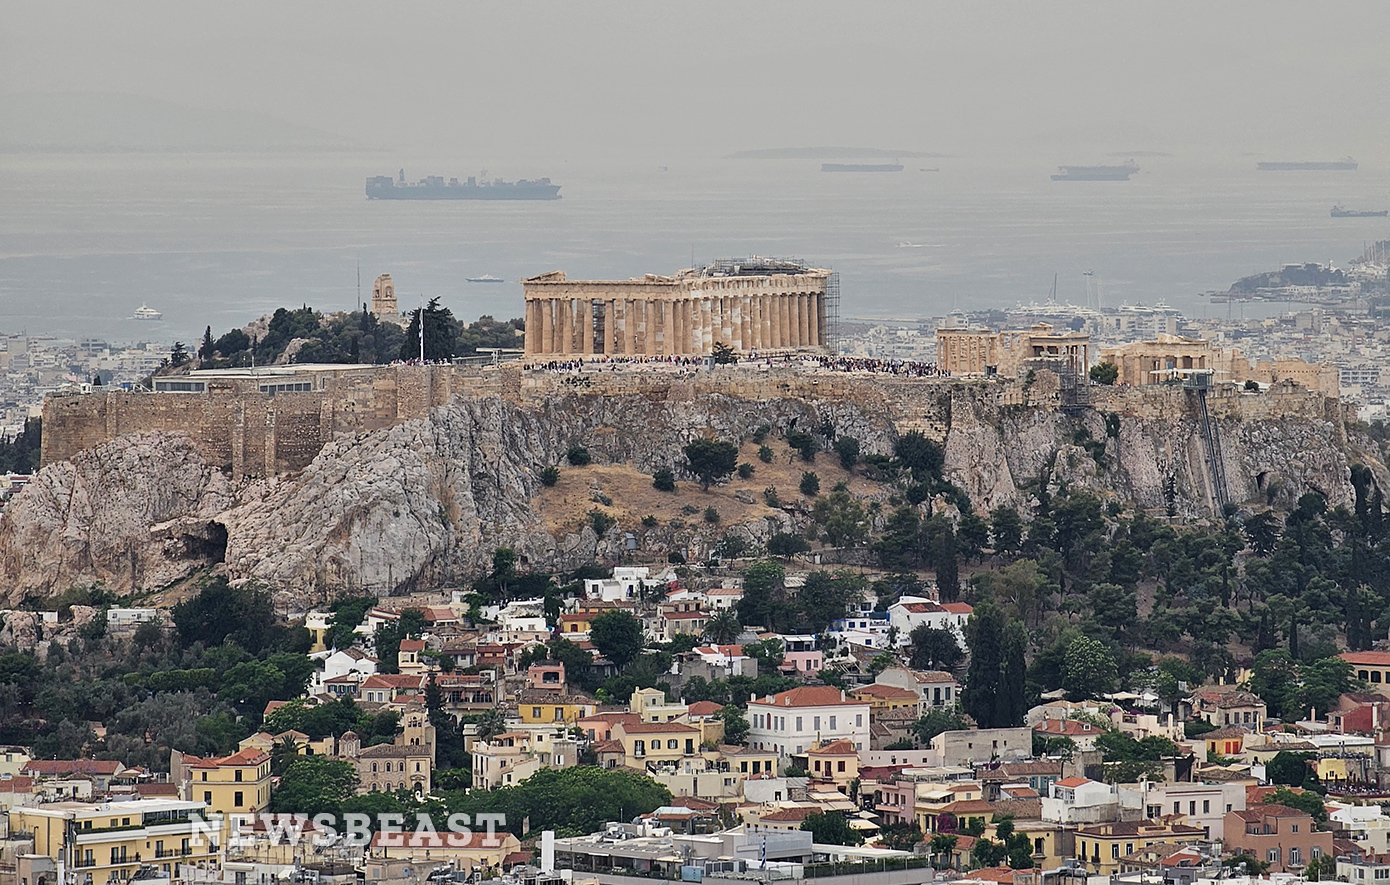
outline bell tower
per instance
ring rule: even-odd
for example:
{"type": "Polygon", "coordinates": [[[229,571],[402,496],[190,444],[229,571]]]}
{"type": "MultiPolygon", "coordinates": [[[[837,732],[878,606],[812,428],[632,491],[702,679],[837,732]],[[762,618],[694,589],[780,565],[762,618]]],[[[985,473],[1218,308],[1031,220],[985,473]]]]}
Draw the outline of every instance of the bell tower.
{"type": "Polygon", "coordinates": [[[393,317],[398,315],[398,305],[393,283],[390,274],[381,274],[375,280],[372,291],[371,312],[378,317],[393,317]]]}

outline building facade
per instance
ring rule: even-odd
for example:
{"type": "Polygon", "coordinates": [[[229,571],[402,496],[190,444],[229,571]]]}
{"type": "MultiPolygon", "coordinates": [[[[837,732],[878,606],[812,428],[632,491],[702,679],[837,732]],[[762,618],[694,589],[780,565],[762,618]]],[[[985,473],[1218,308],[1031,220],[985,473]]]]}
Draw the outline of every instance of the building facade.
{"type": "Polygon", "coordinates": [[[738,352],[821,349],[828,344],[827,287],[833,272],[792,262],[753,258],[741,261],[724,261],[668,276],[654,275],[619,281],[569,281],[561,270],[523,280],[526,309],[525,354],[532,360],[602,355],[643,356],[705,355],[720,343],[738,352]]]}

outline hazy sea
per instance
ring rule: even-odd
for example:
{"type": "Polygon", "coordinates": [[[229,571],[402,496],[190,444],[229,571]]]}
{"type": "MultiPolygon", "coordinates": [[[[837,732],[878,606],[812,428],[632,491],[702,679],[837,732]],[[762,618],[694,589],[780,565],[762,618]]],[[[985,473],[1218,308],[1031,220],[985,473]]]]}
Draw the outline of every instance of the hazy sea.
{"type": "MultiPolygon", "coordinates": [[[[0,154],[0,333],[99,335],[113,341],[195,339],[208,324],[217,332],[240,326],[278,306],[307,304],[324,311],[352,309],[368,292],[377,273],[392,273],[403,307],[435,295],[459,317],[521,315],[521,277],[560,268],[574,278],[618,278],[671,272],[696,262],[754,254],[801,258],[842,274],[842,316],[911,318],[1046,299],[1057,274],[1059,301],[1085,302],[1083,271],[1093,271],[1106,304],[1167,302],[1195,316],[1227,312],[1198,296],[1251,273],[1305,260],[1346,264],[1369,240],[1390,238],[1388,219],[1330,219],[1330,207],[1390,208],[1390,168],[1364,165],[1354,173],[1256,172],[1254,158],[1207,162],[1168,157],[1138,158],[1141,171],[1129,182],[1052,182],[1052,162],[1099,162],[1088,156],[1025,164],[958,158],[907,160],[902,174],[823,174],[814,160],[728,160],[639,164],[559,162],[488,171],[508,179],[548,176],[562,186],[562,200],[550,202],[386,202],[365,200],[363,184],[369,174],[396,174],[400,158],[374,154],[0,154]],[[143,302],[165,314],[158,324],[128,319],[143,302]],[[506,284],[469,284],[466,276],[503,276],[506,284]]],[[[478,175],[456,157],[411,161],[406,177],[478,175]]]]}

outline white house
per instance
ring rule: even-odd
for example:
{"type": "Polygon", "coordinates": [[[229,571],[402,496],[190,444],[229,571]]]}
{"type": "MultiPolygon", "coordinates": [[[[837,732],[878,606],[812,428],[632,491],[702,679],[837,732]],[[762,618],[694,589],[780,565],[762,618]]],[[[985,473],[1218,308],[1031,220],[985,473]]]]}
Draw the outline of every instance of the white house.
{"type": "Polygon", "coordinates": [[[1119,805],[1118,791],[1115,786],[1081,777],[1071,777],[1052,783],[1049,795],[1042,798],[1040,819],[1057,823],[1093,823],[1117,820],[1119,805]]]}
{"type": "MultiPolygon", "coordinates": [[[[1167,815],[1184,815],[1186,825],[1206,828],[1209,840],[1224,840],[1224,821],[1227,812],[1246,810],[1246,786],[1238,783],[1171,783],[1146,781],[1138,784],[1119,785],[1118,790],[1119,805],[1124,809],[1137,809],[1141,818],[1155,820],[1167,815]]],[[[1372,806],[1378,815],[1380,806],[1372,806]]]]}
{"type": "MultiPolygon", "coordinates": [[[[695,647],[692,651],[701,661],[712,669],[721,670],[726,677],[739,675],[755,678],[757,674],[757,665],[756,660],[744,654],[742,645],[709,645],[695,647]]],[[[673,662],[673,673],[679,665],[678,662],[673,662]]]]}
{"type": "Polygon", "coordinates": [[[890,626],[897,628],[897,642],[899,646],[907,646],[912,629],[924,624],[932,628],[950,630],[956,637],[958,643],[965,648],[964,627],[974,608],[967,603],[938,603],[918,596],[905,596],[891,606],[888,612],[890,626]]]}
{"type": "Polygon", "coordinates": [[[841,739],[851,741],[860,752],[869,746],[869,703],[849,699],[842,690],[828,686],[804,686],[761,698],[750,699],[746,716],[749,722],[748,745],[760,750],[775,751],[784,758],[805,753],[807,749],[818,744],[841,739]]]}
{"type": "Polygon", "coordinates": [[[901,667],[890,667],[881,672],[876,679],[876,683],[910,690],[917,694],[924,706],[939,707],[952,707],[959,701],[960,685],[958,681],[951,673],[943,671],[924,671],[901,667]]]}
{"type": "Polygon", "coordinates": [[[377,660],[356,648],[316,652],[308,656],[316,663],[322,661],[322,667],[315,669],[311,677],[308,691],[311,696],[325,693],[327,680],[352,676],[358,686],[367,677],[377,672],[377,660]]]}
{"type": "Polygon", "coordinates": [[[1349,831],[1350,838],[1367,854],[1381,854],[1390,853],[1390,819],[1385,816],[1382,806],[1374,804],[1361,805],[1347,804],[1339,802],[1328,802],[1329,811],[1329,819],[1339,825],[1337,828],[1349,831]]]}
{"type": "Polygon", "coordinates": [[[655,584],[650,578],[650,569],[646,567],[619,566],[614,568],[612,577],[600,579],[585,579],[584,584],[586,597],[609,602],[634,600],[640,597],[644,588],[655,584]]]}

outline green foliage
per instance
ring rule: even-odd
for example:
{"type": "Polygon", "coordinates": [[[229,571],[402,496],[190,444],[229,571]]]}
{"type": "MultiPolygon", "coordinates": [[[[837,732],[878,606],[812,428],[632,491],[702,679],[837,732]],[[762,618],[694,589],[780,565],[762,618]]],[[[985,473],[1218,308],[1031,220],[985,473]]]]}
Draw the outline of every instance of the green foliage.
{"type": "Polygon", "coordinates": [[[719,523],[721,519],[718,509],[711,504],[705,510],[703,514],[703,518],[706,523],[715,524],[719,523]]]}
{"type": "Polygon", "coordinates": [[[783,532],[779,532],[772,535],[767,542],[767,551],[770,555],[786,558],[809,551],[810,545],[803,536],[783,532]]]}
{"type": "Polygon", "coordinates": [[[674,472],[668,468],[660,468],[653,476],[652,487],[659,491],[672,492],[676,491],[676,484],[674,472]]]}
{"type": "Polygon", "coordinates": [[[1309,763],[1316,759],[1315,753],[1303,752],[1280,751],[1266,763],[1266,778],[1272,784],[1279,784],[1288,786],[1303,787],[1310,779],[1316,780],[1309,763]]]}
{"type": "Polygon", "coordinates": [[[911,431],[897,439],[893,453],[902,466],[910,471],[917,482],[922,483],[941,480],[941,472],[944,465],[944,453],[939,444],[917,431],[911,431]]]}
{"type": "Polygon", "coordinates": [[[24,474],[31,474],[38,470],[41,447],[42,429],[41,418],[26,418],[22,429],[12,437],[8,435],[0,436],[0,472],[24,474]]]}
{"type": "Polygon", "coordinates": [[[741,745],[745,744],[750,725],[740,707],[730,704],[723,707],[718,716],[724,721],[724,743],[735,745],[741,745]]]}
{"type": "Polygon", "coordinates": [[[771,463],[774,458],[774,451],[768,446],[764,444],[759,446],[758,455],[759,460],[765,463],[771,463]]]}
{"type": "Polygon", "coordinates": [[[610,529],[616,526],[617,520],[607,512],[597,508],[591,508],[586,515],[586,522],[600,539],[604,537],[610,529]]]}
{"type": "Polygon", "coordinates": [[[786,440],[789,447],[798,452],[804,462],[813,462],[816,454],[820,449],[819,440],[811,434],[803,431],[791,431],[786,436],[786,440]]]}
{"type": "Polygon", "coordinates": [[[1096,748],[1102,751],[1105,768],[1105,779],[1111,783],[1130,783],[1140,779],[1163,780],[1161,759],[1178,755],[1178,749],[1170,740],[1157,736],[1150,736],[1139,740],[1114,730],[1106,731],[1096,738],[1096,748]]]}
{"type": "Polygon", "coordinates": [[[591,623],[590,638],[598,652],[621,669],[629,664],[641,652],[643,645],[643,631],[641,622],[627,611],[616,609],[606,611],[595,617],[591,623]]]}
{"type": "MultiPolygon", "coordinates": [[[[860,547],[867,541],[870,524],[868,515],[862,504],[846,490],[835,490],[828,496],[818,499],[813,506],[812,517],[821,528],[823,538],[826,544],[833,547],[860,547]]],[[[819,487],[818,479],[816,486],[817,492],[819,487]]]]}
{"type": "Polygon", "coordinates": [[[714,364],[719,365],[736,364],[739,360],[736,352],[731,346],[719,341],[713,343],[712,352],[712,357],[714,364]]]}
{"type": "Polygon", "coordinates": [[[271,595],[267,589],[249,584],[232,588],[224,576],[218,576],[204,586],[197,595],[173,608],[172,617],[180,642],[186,647],[198,642],[208,647],[230,641],[254,654],[270,647],[291,641],[286,629],[276,623],[271,595]]]}
{"type": "Polygon", "coordinates": [[[567,449],[566,458],[569,464],[577,467],[586,466],[591,463],[591,454],[587,448],[578,444],[573,444],[567,449]]]}
{"type": "MultiPolygon", "coordinates": [[[[424,359],[428,361],[450,361],[456,354],[456,343],[461,327],[449,309],[441,306],[438,297],[431,297],[423,309],[424,340],[423,347],[424,359]]],[[[398,358],[406,361],[421,359],[421,333],[422,309],[418,308],[410,313],[411,319],[401,343],[398,358]]]]}
{"type": "Polygon", "coordinates": [[[734,443],[703,438],[698,438],[685,445],[683,450],[690,472],[698,478],[703,489],[707,491],[711,484],[729,475],[735,470],[738,454],[738,448],[734,443]]]}
{"type": "Polygon", "coordinates": [[[924,745],[928,744],[932,739],[943,732],[967,729],[969,726],[958,705],[949,708],[932,707],[917,720],[913,727],[917,739],[924,745]]]}
{"type": "Polygon", "coordinates": [[[1267,872],[1270,864],[1251,855],[1242,853],[1222,860],[1223,866],[1230,869],[1239,867],[1244,869],[1246,875],[1260,876],[1267,872]]]}
{"type": "Polygon", "coordinates": [[[356,637],[354,631],[362,622],[366,614],[377,602],[377,598],[372,596],[351,596],[338,599],[331,606],[332,616],[324,635],[324,645],[331,649],[346,649],[355,645],[356,637]]]}
{"type": "Polygon", "coordinates": [[[1026,633],[1018,622],[1008,622],[1000,609],[988,602],[976,608],[966,625],[965,634],[971,655],[962,696],[962,707],[982,728],[1013,727],[1021,725],[1027,706],[1023,691],[1025,668],[1022,645],[1026,647],[1026,633]]]}
{"type": "Polygon", "coordinates": [[[840,436],[834,442],[834,450],[839,457],[841,466],[846,470],[852,470],[857,462],[860,454],[860,444],[857,438],[846,436],[840,436]]]}
{"type": "Polygon", "coordinates": [[[772,429],[769,424],[764,423],[758,426],[753,433],[751,437],[752,442],[761,446],[765,441],[772,429]]]}
{"type": "Polygon", "coordinates": [[[335,760],[325,756],[305,756],[297,757],[289,763],[270,799],[270,811],[277,813],[292,813],[311,817],[318,814],[342,815],[344,803],[354,795],[359,778],[351,762],[335,760]]]}
{"type": "Polygon", "coordinates": [[[543,486],[548,487],[553,487],[558,481],[560,477],[560,472],[557,466],[552,465],[546,467],[540,472],[539,479],[543,486]]]}
{"type": "Polygon", "coordinates": [[[1032,739],[1032,752],[1034,756],[1053,756],[1071,760],[1077,749],[1077,745],[1070,737],[1062,736],[1050,736],[1034,731],[1032,739]]]}
{"type": "Polygon", "coordinates": [[[770,486],[763,490],[763,496],[766,506],[776,509],[780,509],[782,504],[775,487],[770,486]]]}
{"type": "Polygon", "coordinates": [[[820,494],[820,483],[819,478],[815,472],[807,471],[802,474],[799,484],[799,491],[804,495],[812,498],[820,494]]]}
{"type": "Polygon", "coordinates": [[[1110,649],[1102,643],[1087,636],[1078,636],[1066,649],[1062,670],[1062,686],[1072,701],[1098,697],[1102,694],[1113,690],[1118,678],[1118,671],[1114,656],[1110,649]]]}
{"type": "Polygon", "coordinates": [[[1095,383],[1105,385],[1113,385],[1118,378],[1119,370],[1115,364],[1108,362],[1104,362],[1093,365],[1089,371],[1090,380],[1095,383]]]}
{"type": "Polygon", "coordinates": [[[751,463],[743,462],[738,465],[737,470],[737,474],[740,479],[746,480],[752,478],[755,472],[755,467],[751,463]]]}
{"type": "Polygon", "coordinates": [[[848,819],[841,812],[832,812],[826,813],[814,812],[802,821],[800,830],[812,832],[812,843],[843,845],[860,845],[864,838],[858,831],[850,827],[848,819]]]}
{"type": "Polygon", "coordinates": [[[918,624],[910,633],[908,650],[910,666],[916,669],[954,671],[964,659],[964,654],[954,633],[950,630],[932,627],[926,624],[918,624]]]}
{"type": "Polygon", "coordinates": [[[1323,798],[1320,794],[1310,791],[1297,792],[1284,786],[1280,786],[1272,793],[1267,795],[1264,800],[1264,804],[1271,805],[1281,805],[1301,810],[1309,814],[1320,827],[1328,821],[1328,815],[1323,798]]]}

